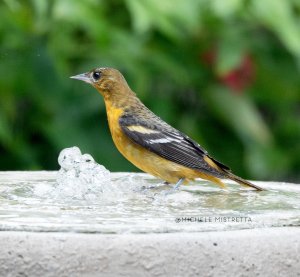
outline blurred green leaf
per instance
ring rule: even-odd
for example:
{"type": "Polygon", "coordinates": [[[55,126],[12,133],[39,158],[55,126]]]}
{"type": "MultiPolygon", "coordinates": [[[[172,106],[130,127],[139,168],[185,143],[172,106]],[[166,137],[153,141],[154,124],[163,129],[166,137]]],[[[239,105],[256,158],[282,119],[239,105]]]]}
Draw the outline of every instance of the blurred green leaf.
{"type": "Polygon", "coordinates": [[[235,31],[230,30],[223,32],[222,36],[218,45],[218,51],[216,67],[216,72],[220,77],[237,67],[241,62],[244,56],[247,51],[246,49],[245,42],[240,38],[244,37],[240,34],[236,27],[235,31]]]}
{"type": "Polygon", "coordinates": [[[229,0],[225,1],[221,0],[211,0],[213,1],[208,1],[210,2],[211,8],[214,12],[218,16],[225,19],[229,19],[235,15],[235,14],[241,10],[243,5],[245,1],[241,0],[229,0]]]}
{"type": "Polygon", "coordinates": [[[209,98],[216,112],[221,116],[223,120],[233,128],[244,142],[246,144],[253,143],[263,145],[269,145],[272,141],[272,136],[269,129],[256,108],[254,104],[247,96],[243,95],[234,94],[227,90],[220,87],[215,87],[209,91],[209,98]]]}
{"type": "Polygon", "coordinates": [[[281,179],[286,176],[284,176],[287,169],[290,165],[290,161],[286,154],[275,147],[271,146],[261,146],[253,144],[246,147],[246,151],[244,156],[245,163],[248,169],[254,177],[255,175],[257,179],[263,180],[267,180],[271,177],[271,180],[276,180],[281,179]]]}
{"type": "Polygon", "coordinates": [[[9,125],[9,124],[7,120],[4,115],[0,113],[0,138],[1,144],[5,145],[4,146],[8,147],[11,142],[12,138],[11,128],[10,130],[9,125]]]}
{"type": "Polygon", "coordinates": [[[289,51],[300,58],[300,36],[299,19],[296,18],[296,14],[293,10],[293,6],[292,6],[290,1],[278,1],[266,0],[262,1],[258,0],[253,0],[252,3],[253,12],[257,18],[274,32],[275,32],[289,50],[289,51]]]}

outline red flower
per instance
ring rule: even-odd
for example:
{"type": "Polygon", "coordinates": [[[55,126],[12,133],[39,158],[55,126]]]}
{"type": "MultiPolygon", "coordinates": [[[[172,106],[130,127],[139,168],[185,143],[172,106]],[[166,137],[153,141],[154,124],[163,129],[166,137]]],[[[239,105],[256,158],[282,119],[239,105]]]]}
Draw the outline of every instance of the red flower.
{"type": "Polygon", "coordinates": [[[252,84],[254,80],[254,68],[253,61],[249,55],[245,55],[241,62],[239,66],[225,74],[219,78],[221,82],[222,83],[229,88],[236,92],[241,92],[252,84]]]}
{"type": "MultiPolygon", "coordinates": [[[[255,72],[253,60],[249,54],[245,54],[243,58],[241,59],[241,63],[235,68],[227,72],[222,75],[216,78],[224,85],[232,90],[232,91],[241,93],[242,92],[254,82],[255,72]]],[[[217,58],[218,58],[217,54],[217,50],[213,49],[214,50],[209,50],[205,52],[201,55],[201,59],[204,63],[213,68],[215,66],[217,58]]]]}

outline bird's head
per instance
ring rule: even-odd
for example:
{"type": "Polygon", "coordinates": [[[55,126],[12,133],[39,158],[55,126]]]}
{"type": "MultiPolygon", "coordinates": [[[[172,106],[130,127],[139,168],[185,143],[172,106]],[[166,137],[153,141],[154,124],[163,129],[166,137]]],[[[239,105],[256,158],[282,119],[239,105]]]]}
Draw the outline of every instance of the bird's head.
{"type": "Polygon", "coordinates": [[[128,85],[125,79],[121,73],[117,70],[112,68],[96,68],[91,71],[70,77],[70,78],[80,80],[90,84],[96,88],[102,95],[106,100],[112,100],[124,96],[129,93],[133,94],[128,85]]]}

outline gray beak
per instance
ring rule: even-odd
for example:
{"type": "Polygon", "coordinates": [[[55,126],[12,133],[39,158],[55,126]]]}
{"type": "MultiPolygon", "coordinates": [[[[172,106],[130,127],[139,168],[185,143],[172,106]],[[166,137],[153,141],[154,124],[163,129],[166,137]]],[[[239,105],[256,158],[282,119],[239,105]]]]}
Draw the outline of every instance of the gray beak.
{"type": "Polygon", "coordinates": [[[90,84],[92,83],[91,78],[89,76],[89,72],[87,72],[85,73],[80,74],[73,76],[70,77],[70,78],[83,81],[90,84]]]}

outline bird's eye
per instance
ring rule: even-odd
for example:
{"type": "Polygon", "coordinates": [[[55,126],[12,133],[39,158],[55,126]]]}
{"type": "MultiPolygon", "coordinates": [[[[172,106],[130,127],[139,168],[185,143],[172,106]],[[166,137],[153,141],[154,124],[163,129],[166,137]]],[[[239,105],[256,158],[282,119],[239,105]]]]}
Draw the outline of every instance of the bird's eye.
{"type": "Polygon", "coordinates": [[[101,73],[99,71],[95,71],[95,73],[94,71],[92,76],[95,81],[99,80],[101,76],[101,73]]]}

